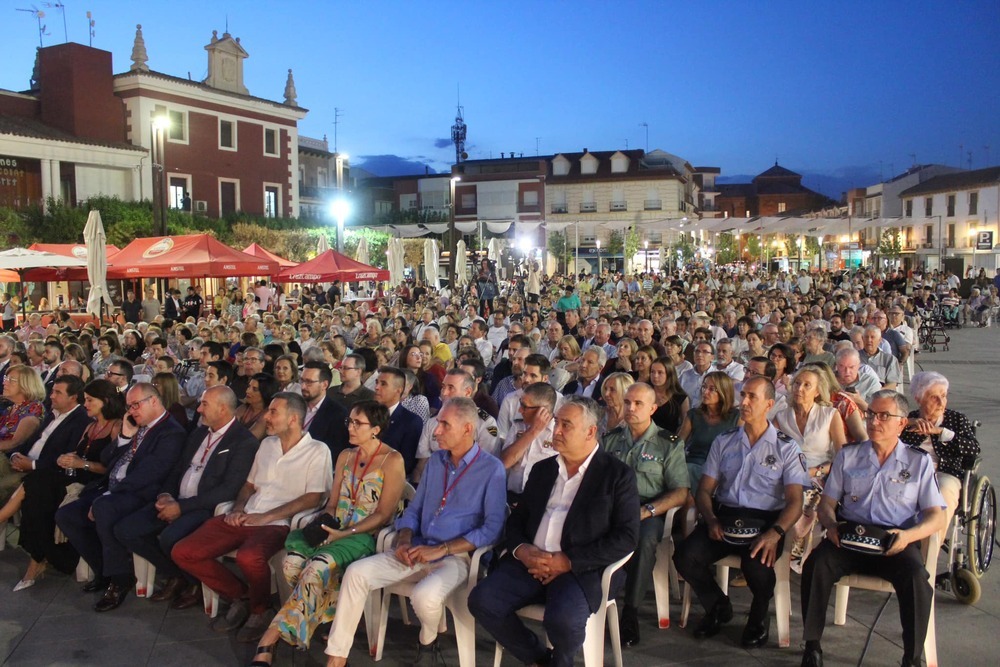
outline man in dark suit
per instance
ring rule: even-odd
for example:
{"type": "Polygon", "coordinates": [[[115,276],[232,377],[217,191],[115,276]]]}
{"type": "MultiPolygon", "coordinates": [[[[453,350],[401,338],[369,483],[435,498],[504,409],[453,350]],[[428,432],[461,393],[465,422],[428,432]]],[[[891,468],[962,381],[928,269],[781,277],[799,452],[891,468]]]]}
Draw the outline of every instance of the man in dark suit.
{"type": "Polygon", "coordinates": [[[350,446],[346,423],[348,412],[343,406],[327,398],[327,391],[332,380],[332,372],[325,362],[311,361],[306,363],[300,377],[301,393],[307,404],[307,411],[305,426],[309,435],[330,447],[333,464],[342,451],[350,446]]]}
{"type": "Polygon", "coordinates": [[[51,393],[54,381],[59,374],[59,369],[62,362],[63,350],[63,345],[56,340],[50,340],[45,343],[42,358],[47,368],[46,372],[42,374],[43,383],[45,387],[47,396],[51,393]]]}
{"type": "Polygon", "coordinates": [[[607,355],[604,349],[600,347],[592,346],[581,355],[579,365],[578,378],[570,381],[563,387],[563,394],[567,396],[576,395],[592,398],[600,404],[604,404],[601,393],[603,381],[601,373],[607,362],[607,355]]]}
{"type": "Polygon", "coordinates": [[[24,474],[33,470],[56,467],[56,461],[60,455],[74,451],[84,431],[91,420],[81,405],[84,398],[84,384],[80,378],[72,376],[61,376],[54,379],[51,394],[52,409],[46,413],[39,429],[28,439],[13,451],[10,458],[10,465],[15,473],[21,473],[9,482],[5,479],[4,487],[13,482],[15,488],[24,474]]]}
{"type": "Polygon", "coordinates": [[[422,430],[422,421],[418,416],[400,405],[405,385],[405,375],[399,368],[384,366],[379,369],[375,390],[375,400],[390,410],[390,421],[381,441],[403,454],[407,476],[411,474],[416,464],[416,453],[422,430]]]}
{"type": "Polygon", "coordinates": [[[601,579],[604,568],[630,553],[637,547],[639,531],[639,499],[634,470],[600,448],[597,437],[600,407],[591,399],[569,395],[556,413],[552,445],[559,455],[537,463],[532,470],[518,505],[514,508],[506,526],[506,553],[494,573],[475,587],[469,598],[469,609],[498,642],[525,664],[537,663],[569,667],[584,642],[587,618],[601,606],[601,579]],[[550,653],[543,642],[514,614],[520,607],[542,600],[546,603],[543,625],[553,648],[550,653]]]}
{"type": "Polygon", "coordinates": [[[129,553],[114,535],[114,527],[120,519],[131,514],[154,499],[177,460],[184,445],[185,431],[166,411],[156,387],[148,383],[140,383],[131,388],[126,395],[127,414],[116,448],[107,448],[107,459],[102,461],[109,471],[102,479],[86,488],[77,500],[60,508],[56,515],[56,522],[76,550],[95,572],[95,579],[83,588],[87,592],[105,591],[95,607],[95,611],[108,611],[119,607],[134,581],[132,561],[129,553]]]}
{"type": "Polygon", "coordinates": [[[174,321],[177,321],[182,311],[182,306],[179,298],[180,294],[179,290],[174,289],[169,291],[164,303],[164,318],[174,321]]]}
{"type": "Polygon", "coordinates": [[[218,504],[234,500],[247,478],[259,445],[254,435],[234,418],[238,403],[232,390],[222,384],[205,390],[198,408],[202,424],[188,436],[184,450],[156,500],[120,521],[114,528],[115,537],[128,550],[152,563],[158,572],[168,577],[165,586],[150,598],[154,601],[172,601],[172,608],[184,609],[197,605],[200,601],[198,580],[183,572],[169,557],[175,543],[193,532],[212,516],[218,504]]]}

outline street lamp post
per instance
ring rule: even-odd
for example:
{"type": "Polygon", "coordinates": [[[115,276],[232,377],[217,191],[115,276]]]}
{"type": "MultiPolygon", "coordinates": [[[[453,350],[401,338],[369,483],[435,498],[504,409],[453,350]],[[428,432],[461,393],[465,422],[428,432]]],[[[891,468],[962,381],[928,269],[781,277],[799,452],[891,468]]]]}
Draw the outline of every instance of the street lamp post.
{"type": "Polygon", "coordinates": [[[598,276],[602,275],[601,262],[601,243],[600,239],[596,239],[596,243],[598,258],[598,276]]]}
{"type": "MultiPolygon", "coordinates": [[[[449,224],[449,256],[451,259],[451,269],[449,272],[449,286],[453,290],[457,287],[456,273],[458,264],[456,256],[457,250],[457,234],[455,224],[455,208],[456,186],[457,182],[461,181],[461,177],[457,176],[452,176],[450,180],[449,224]]],[[[480,227],[480,253],[482,250],[482,232],[480,227]]]]}
{"type": "Polygon", "coordinates": [[[153,213],[154,227],[161,236],[167,236],[167,196],[165,158],[165,141],[164,136],[170,126],[169,116],[155,116],[151,123],[151,159],[152,181],[153,213]]]}
{"type": "Polygon", "coordinates": [[[346,199],[338,198],[331,204],[331,210],[337,222],[337,248],[339,253],[344,253],[345,220],[350,211],[350,204],[346,199]]]}
{"type": "Polygon", "coordinates": [[[644,243],[645,247],[645,257],[646,273],[649,274],[649,257],[648,253],[649,243],[647,239],[644,243]]]}

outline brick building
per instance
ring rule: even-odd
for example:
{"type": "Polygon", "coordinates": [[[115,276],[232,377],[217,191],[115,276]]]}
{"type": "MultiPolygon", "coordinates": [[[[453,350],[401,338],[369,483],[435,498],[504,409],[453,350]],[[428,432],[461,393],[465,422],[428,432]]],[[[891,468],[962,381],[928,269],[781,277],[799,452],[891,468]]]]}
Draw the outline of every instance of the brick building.
{"type": "Polygon", "coordinates": [[[831,199],[802,185],[802,175],[780,166],[776,162],[774,166],[753,178],[751,183],[742,184],[734,183],[716,185],[718,193],[714,199],[717,210],[731,217],[778,216],[786,216],[818,210],[836,204],[831,199]]]}

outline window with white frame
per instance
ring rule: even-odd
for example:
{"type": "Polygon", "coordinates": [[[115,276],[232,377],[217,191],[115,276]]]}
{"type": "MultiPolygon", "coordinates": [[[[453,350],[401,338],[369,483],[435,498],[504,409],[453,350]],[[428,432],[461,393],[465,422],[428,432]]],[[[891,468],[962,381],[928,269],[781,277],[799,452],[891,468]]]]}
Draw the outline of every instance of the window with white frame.
{"type": "Polygon", "coordinates": [[[280,205],[280,187],[276,185],[265,185],[264,190],[264,217],[273,218],[279,217],[280,205]]]}
{"type": "Polygon", "coordinates": [[[264,147],[264,155],[277,157],[279,156],[278,145],[278,130],[271,128],[264,128],[264,139],[263,143],[264,147]]]}
{"type": "Polygon", "coordinates": [[[236,129],[237,125],[235,121],[223,119],[219,118],[219,148],[233,151],[237,150],[237,144],[236,129]]]}

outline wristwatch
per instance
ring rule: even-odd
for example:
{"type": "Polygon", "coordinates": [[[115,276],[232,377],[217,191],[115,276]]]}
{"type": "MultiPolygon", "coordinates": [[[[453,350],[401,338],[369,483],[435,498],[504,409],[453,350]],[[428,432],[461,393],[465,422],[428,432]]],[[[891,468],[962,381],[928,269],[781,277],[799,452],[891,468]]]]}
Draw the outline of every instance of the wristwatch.
{"type": "Polygon", "coordinates": [[[779,524],[775,523],[771,527],[774,531],[778,533],[780,537],[784,537],[786,532],[779,524]]]}
{"type": "Polygon", "coordinates": [[[89,471],[90,469],[90,464],[91,463],[88,462],[84,463],[83,468],[85,471],[89,471]]]}
{"type": "Polygon", "coordinates": [[[650,514],[650,516],[654,516],[656,512],[656,510],[655,506],[651,503],[648,503],[644,505],[644,509],[646,509],[650,514]]]}

